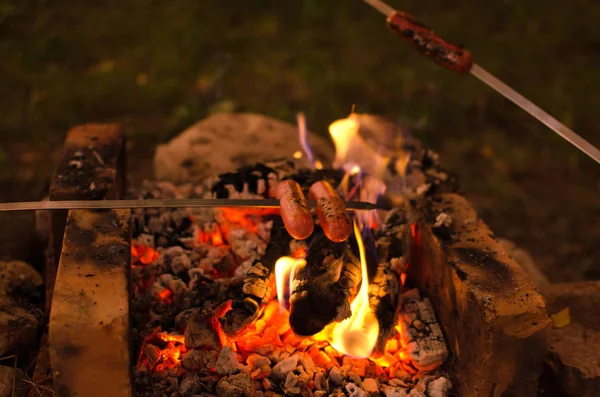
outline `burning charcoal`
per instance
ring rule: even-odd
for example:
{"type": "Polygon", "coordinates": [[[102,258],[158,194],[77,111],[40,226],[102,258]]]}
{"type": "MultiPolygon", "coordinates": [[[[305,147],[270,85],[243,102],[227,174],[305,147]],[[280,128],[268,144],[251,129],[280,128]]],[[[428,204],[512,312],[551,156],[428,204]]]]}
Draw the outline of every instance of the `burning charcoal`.
{"type": "Polygon", "coordinates": [[[344,378],[342,371],[337,367],[333,366],[330,371],[328,375],[329,379],[333,384],[337,385],[341,385],[342,382],[344,378]]]}
{"type": "Polygon", "coordinates": [[[306,265],[296,273],[290,298],[290,325],[295,333],[302,336],[311,336],[319,332],[333,321],[341,321],[351,315],[349,299],[360,282],[361,276],[360,263],[351,251],[349,242],[335,243],[329,240],[326,236],[321,234],[311,242],[306,259],[306,265]]]}
{"type": "Polygon", "coordinates": [[[292,371],[288,372],[284,383],[283,388],[286,393],[286,394],[290,394],[294,395],[299,393],[300,388],[296,386],[298,382],[298,375],[295,375],[292,371]]]}
{"type": "Polygon", "coordinates": [[[143,352],[144,356],[147,361],[147,364],[149,368],[153,368],[160,358],[161,353],[160,349],[156,346],[152,344],[148,343],[147,342],[144,346],[143,352]]]}
{"type": "Polygon", "coordinates": [[[434,380],[428,383],[427,386],[426,393],[428,397],[447,397],[452,387],[451,381],[444,377],[439,378],[434,380]]]}
{"type": "Polygon", "coordinates": [[[413,365],[420,369],[432,370],[438,367],[445,361],[448,356],[448,352],[442,331],[437,321],[432,307],[430,301],[426,298],[422,300],[418,289],[413,289],[402,294],[402,305],[400,313],[403,344],[407,346],[407,351],[413,365]],[[419,326],[420,330],[414,326],[415,320],[419,320],[419,322],[425,324],[424,328],[419,326]]]}
{"type": "Polygon", "coordinates": [[[232,303],[232,309],[223,316],[219,320],[226,335],[230,336],[234,336],[244,329],[248,325],[256,319],[259,313],[259,309],[271,300],[274,295],[270,278],[274,273],[275,263],[280,257],[289,254],[287,252],[291,238],[285,229],[280,217],[273,219],[273,227],[270,240],[265,253],[260,260],[255,261],[249,270],[246,278],[244,279],[241,293],[236,296],[232,303]]]}
{"type": "Polygon", "coordinates": [[[254,354],[249,355],[246,361],[248,365],[249,365],[254,369],[259,368],[266,365],[270,367],[271,361],[266,357],[258,354],[252,353],[254,354]]]}
{"type": "Polygon", "coordinates": [[[336,388],[330,393],[328,397],[346,397],[346,395],[342,389],[343,388],[336,388]]]}
{"type": "Polygon", "coordinates": [[[386,397],[409,397],[409,394],[407,393],[407,389],[401,387],[391,386],[382,385],[381,387],[381,391],[383,392],[386,397]]]}
{"type": "Polygon", "coordinates": [[[185,342],[186,348],[191,349],[209,348],[217,350],[221,349],[221,342],[218,334],[212,326],[209,318],[196,313],[188,317],[187,325],[185,329],[185,342]]]}
{"type": "Polygon", "coordinates": [[[296,368],[298,364],[299,358],[297,355],[293,355],[278,362],[273,368],[273,378],[280,381],[285,380],[288,374],[296,368]]]}
{"type": "Polygon", "coordinates": [[[153,235],[145,233],[141,233],[136,239],[137,244],[138,244],[154,249],[155,247],[155,239],[153,235]]]}
{"type": "Polygon", "coordinates": [[[186,373],[183,377],[179,388],[179,392],[185,397],[189,396],[193,396],[201,390],[199,383],[199,376],[195,373],[186,373]]]}
{"type": "Polygon", "coordinates": [[[238,361],[237,356],[230,346],[224,346],[221,350],[217,359],[216,364],[216,372],[222,375],[231,374],[241,369],[242,365],[238,361]]]}
{"type": "Polygon", "coordinates": [[[367,397],[368,395],[369,394],[355,384],[353,383],[347,383],[344,388],[347,392],[349,397],[367,397]]]}
{"type": "Polygon", "coordinates": [[[315,367],[315,365],[313,360],[311,356],[307,353],[305,353],[300,360],[300,364],[303,366],[306,371],[314,371],[315,367]]]}
{"type": "Polygon", "coordinates": [[[224,397],[252,397],[254,392],[252,379],[250,373],[246,372],[241,372],[241,373],[224,377],[217,382],[216,389],[216,395],[224,397]]]}
{"type": "Polygon", "coordinates": [[[215,368],[218,355],[217,351],[213,350],[189,350],[182,360],[182,367],[188,370],[206,370],[211,368],[215,368]]]}
{"type": "Polygon", "coordinates": [[[370,393],[374,393],[378,392],[379,388],[376,380],[372,378],[367,378],[362,381],[362,387],[365,391],[370,393]]]}
{"type": "Polygon", "coordinates": [[[187,326],[188,319],[189,320],[194,314],[198,314],[201,310],[199,308],[193,308],[182,311],[175,317],[174,323],[175,327],[179,332],[184,333],[187,326]]]}

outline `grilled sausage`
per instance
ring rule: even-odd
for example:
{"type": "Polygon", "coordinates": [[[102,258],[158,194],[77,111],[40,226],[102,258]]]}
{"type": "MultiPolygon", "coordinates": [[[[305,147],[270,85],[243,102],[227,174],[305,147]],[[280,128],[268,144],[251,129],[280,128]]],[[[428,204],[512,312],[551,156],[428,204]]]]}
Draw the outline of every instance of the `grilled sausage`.
{"type": "Polygon", "coordinates": [[[277,188],[277,196],[280,200],[280,209],[283,222],[288,232],[294,239],[302,240],[308,238],[312,233],[314,229],[314,222],[310,210],[307,205],[306,199],[299,184],[292,180],[285,180],[280,182],[277,188]]]}
{"type": "Polygon", "coordinates": [[[313,184],[309,191],[309,197],[317,202],[316,211],[325,235],[332,241],[337,242],[345,241],[349,237],[352,232],[352,225],[343,200],[331,185],[325,181],[321,181],[313,184]]]}

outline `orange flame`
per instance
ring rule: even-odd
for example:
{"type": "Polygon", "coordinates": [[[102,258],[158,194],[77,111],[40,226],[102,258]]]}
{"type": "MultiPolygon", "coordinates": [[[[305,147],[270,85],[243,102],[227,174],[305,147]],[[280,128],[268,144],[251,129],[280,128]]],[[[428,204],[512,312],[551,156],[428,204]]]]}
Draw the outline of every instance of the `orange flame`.
{"type": "Polygon", "coordinates": [[[291,294],[293,281],[298,270],[299,270],[306,265],[306,261],[303,259],[299,259],[285,256],[278,259],[275,265],[276,286],[277,292],[277,296],[281,310],[285,310],[285,288],[286,284],[289,284],[289,291],[291,294]]]}
{"type": "Polygon", "coordinates": [[[355,221],[354,226],[354,232],[357,240],[360,256],[362,280],[360,289],[357,295],[351,304],[352,316],[334,326],[331,338],[331,345],[337,349],[341,353],[355,357],[366,358],[370,356],[375,346],[379,332],[379,323],[369,304],[368,289],[368,277],[364,245],[359,229],[355,221]]]}

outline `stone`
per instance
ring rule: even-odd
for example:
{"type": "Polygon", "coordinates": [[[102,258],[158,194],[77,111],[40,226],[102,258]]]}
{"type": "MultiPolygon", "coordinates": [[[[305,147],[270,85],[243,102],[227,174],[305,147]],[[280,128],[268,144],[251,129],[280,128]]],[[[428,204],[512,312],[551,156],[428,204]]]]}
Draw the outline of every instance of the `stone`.
{"type": "Polygon", "coordinates": [[[216,386],[216,395],[224,397],[252,397],[254,393],[253,381],[249,372],[242,372],[241,373],[224,377],[219,380],[216,386]]]}
{"type": "Polygon", "coordinates": [[[381,390],[384,394],[387,397],[408,397],[408,393],[407,393],[406,389],[400,387],[383,385],[381,388],[381,390]]]}
{"type": "Polygon", "coordinates": [[[17,353],[17,349],[22,350],[27,350],[34,347],[37,342],[38,332],[40,325],[41,317],[20,307],[10,298],[6,296],[0,295],[0,358],[12,354],[17,353]]]}
{"type": "Polygon", "coordinates": [[[23,261],[15,261],[0,261],[0,295],[6,295],[15,298],[17,297],[14,295],[31,294],[39,292],[38,289],[42,288],[44,284],[42,277],[31,265],[23,261]]]}
{"type": "Polygon", "coordinates": [[[570,321],[567,326],[551,329],[550,343],[547,360],[551,377],[557,379],[565,393],[570,396],[587,397],[600,395],[600,282],[596,281],[553,284],[549,292],[548,300],[549,310],[552,314],[569,307],[570,315],[570,321]]]}
{"type": "MultiPolygon", "coordinates": [[[[202,181],[208,177],[231,171],[241,166],[276,158],[291,158],[296,151],[302,150],[298,138],[298,128],[294,125],[261,115],[248,113],[217,113],[193,125],[166,144],[157,146],[154,158],[154,172],[156,179],[177,182],[185,182],[202,181]]],[[[315,157],[325,164],[330,164],[334,156],[333,150],[325,138],[309,133],[308,140],[315,157]]],[[[308,165],[305,156],[297,162],[303,166],[308,165]]]]}
{"type": "Polygon", "coordinates": [[[452,387],[450,380],[444,377],[439,378],[431,381],[427,385],[426,393],[428,397],[446,397],[451,389],[452,387]]]}

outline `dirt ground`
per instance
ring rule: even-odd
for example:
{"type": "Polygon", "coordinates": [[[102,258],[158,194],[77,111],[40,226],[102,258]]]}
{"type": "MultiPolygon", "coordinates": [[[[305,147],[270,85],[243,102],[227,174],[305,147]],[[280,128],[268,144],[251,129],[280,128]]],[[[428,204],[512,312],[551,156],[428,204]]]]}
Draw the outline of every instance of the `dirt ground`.
{"type": "MultiPolygon", "coordinates": [[[[379,113],[405,123],[420,140],[439,152],[444,165],[458,175],[466,193],[497,235],[510,239],[530,251],[552,281],[600,279],[600,166],[471,76],[457,76],[421,58],[386,30],[383,17],[359,0],[247,1],[190,0],[180,1],[127,0],[86,5],[72,0],[59,2],[25,0],[0,3],[0,201],[36,199],[42,195],[66,130],[81,122],[121,120],[129,134],[130,171],[136,182],[150,174],[152,148],[210,113],[221,110],[254,111],[293,122],[297,110],[306,112],[311,130],[325,134],[330,121],[346,116],[354,103],[358,112],[379,113]]],[[[600,86],[600,7],[592,0],[574,0],[567,3],[556,0],[493,0],[482,2],[463,0],[389,1],[414,14],[445,37],[471,49],[477,61],[596,145],[600,145],[600,123],[595,88],[600,86]]]]}

